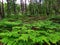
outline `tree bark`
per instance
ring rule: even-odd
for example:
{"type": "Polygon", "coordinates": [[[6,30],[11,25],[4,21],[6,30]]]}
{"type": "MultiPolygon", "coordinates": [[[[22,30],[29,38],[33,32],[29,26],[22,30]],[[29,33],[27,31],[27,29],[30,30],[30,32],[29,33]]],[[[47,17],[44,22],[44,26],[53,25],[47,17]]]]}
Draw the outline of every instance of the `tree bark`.
{"type": "Polygon", "coordinates": [[[16,14],[16,7],[15,0],[13,0],[13,6],[14,14],[16,14]]]}
{"type": "Polygon", "coordinates": [[[0,21],[2,17],[1,5],[1,1],[0,3],[0,21]]]}
{"type": "Polygon", "coordinates": [[[24,11],[24,4],[23,0],[20,0],[21,10],[22,14],[24,11]]]}
{"type": "Polygon", "coordinates": [[[7,0],[7,14],[11,14],[10,7],[10,2],[11,1],[7,0]]]}
{"type": "Polygon", "coordinates": [[[3,0],[2,1],[2,18],[4,18],[5,17],[4,8],[3,0]]]}

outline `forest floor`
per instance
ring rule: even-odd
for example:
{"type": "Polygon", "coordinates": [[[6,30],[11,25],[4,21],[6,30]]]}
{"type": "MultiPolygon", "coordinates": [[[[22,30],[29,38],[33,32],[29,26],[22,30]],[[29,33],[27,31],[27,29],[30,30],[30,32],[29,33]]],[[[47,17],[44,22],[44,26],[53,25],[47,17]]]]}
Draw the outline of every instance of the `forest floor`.
{"type": "MultiPolygon", "coordinates": [[[[18,42],[18,45],[21,44],[21,45],[26,45],[27,44],[27,45],[31,45],[32,44],[32,45],[37,45],[37,44],[39,45],[42,44],[42,45],[49,45],[50,44],[50,45],[60,45],[60,18],[56,18],[60,16],[52,17],[52,18],[50,18],[46,16],[36,16],[35,18],[34,16],[29,16],[28,18],[26,15],[25,17],[16,18],[15,20],[14,18],[6,18],[0,21],[0,42],[2,42],[3,44],[11,45],[14,44],[17,45],[18,42]],[[19,41],[23,41],[23,43],[22,42],[20,43],[19,41]],[[12,42],[14,42],[12,43],[12,42]],[[29,40],[30,39],[30,40],[29,40]],[[29,40],[29,41],[28,40],[29,40]],[[28,42],[27,41],[28,41],[28,42]],[[30,42],[29,41],[30,41],[30,42]],[[31,42],[32,42],[32,43],[31,42]]],[[[0,45],[2,45],[1,43],[0,45]]]]}

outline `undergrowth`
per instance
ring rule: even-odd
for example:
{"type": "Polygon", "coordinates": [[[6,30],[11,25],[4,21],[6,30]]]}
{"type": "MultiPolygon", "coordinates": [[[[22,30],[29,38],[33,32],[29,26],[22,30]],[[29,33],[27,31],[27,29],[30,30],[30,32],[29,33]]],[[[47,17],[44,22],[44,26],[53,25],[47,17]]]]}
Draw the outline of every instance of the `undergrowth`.
{"type": "Polygon", "coordinates": [[[36,43],[39,43],[39,45],[45,45],[43,44],[47,43],[47,45],[53,45],[51,44],[58,45],[57,41],[58,43],[60,40],[60,24],[53,23],[52,21],[47,21],[49,20],[43,21],[39,21],[29,24],[28,22],[27,24],[23,22],[18,20],[16,21],[11,22],[11,21],[6,20],[2,20],[0,23],[0,42],[4,43],[2,44],[5,45],[36,45],[36,43]]]}

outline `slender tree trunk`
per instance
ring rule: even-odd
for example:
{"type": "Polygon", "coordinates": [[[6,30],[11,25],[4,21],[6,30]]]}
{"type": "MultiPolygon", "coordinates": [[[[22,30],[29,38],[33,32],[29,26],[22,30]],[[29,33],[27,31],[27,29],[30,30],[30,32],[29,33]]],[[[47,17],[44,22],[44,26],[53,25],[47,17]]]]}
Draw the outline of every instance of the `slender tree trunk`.
{"type": "Polygon", "coordinates": [[[23,0],[20,0],[21,10],[22,14],[24,11],[24,4],[23,0]]]}
{"type": "Polygon", "coordinates": [[[13,6],[14,14],[16,14],[16,7],[15,0],[13,0],[13,6]]]}
{"type": "Polygon", "coordinates": [[[7,14],[11,14],[10,7],[10,2],[11,1],[7,0],[7,14]]]}
{"type": "Polygon", "coordinates": [[[41,0],[39,0],[38,6],[38,10],[39,14],[42,14],[41,4],[41,0]]]}
{"type": "Polygon", "coordinates": [[[28,0],[25,0],[25,14],[27,11],[27,6],[26,1],[28,0]]]}
{"type": "Polygon", "coordinates": [[[3,0],[2,1],[2,18],[6,17],[5,16],[4,11],[4,7],[3,0]]]}
{"type": "Polygon", "coordinates": [[[2,6],[0,1],[0,21],[2,17],[2,13],[1,8],[2,6]]]}

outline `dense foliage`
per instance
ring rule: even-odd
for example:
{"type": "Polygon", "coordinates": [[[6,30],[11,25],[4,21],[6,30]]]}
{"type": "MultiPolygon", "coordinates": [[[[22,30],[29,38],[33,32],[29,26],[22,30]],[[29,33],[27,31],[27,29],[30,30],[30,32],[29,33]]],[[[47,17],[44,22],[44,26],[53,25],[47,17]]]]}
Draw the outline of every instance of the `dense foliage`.
{"type": "Polygon", "coordinates": [[[10,22],[12,21],[11,20],[7,20],[5,19],[1,21],[0,24],[0,40],[4,45],[8,44],[6,45],[36,45],[34,44],[38,45],[36,44],[41,45],[45,45],[43,44],[49,45],[56,44],[54,45],[59,45],[59,43],[58,43],[60,40],[60,24],[56,23],[51,22],[53,21],[47,21],[49,20],[35,22],[31,24],[32,23],[27,23],[27,24],[19,20],[15,21],[10,22]]]}
{"type": "Polygon", "coordinates": [[[17,0],[5,0],[8,2],[4,4],[3,1],[3,0],[2,1],[1,3],[0,1],[0,45],[60,45],[60,4],[59,0],[45,0],[41,3],[42,0],[38,0],[40,1],[38,3],[37,0],[33,1],[34,0],[30,0],[30,2],[28,6],[26,3],[27,0],[25,0],[25,3],[23,3],[23,0],[20,0],[20,4],[21,5],[17,4],[16,3],[17,0]]]}

